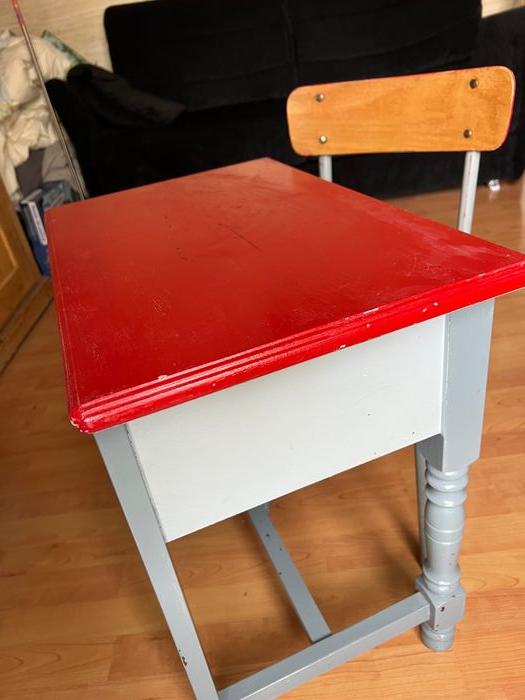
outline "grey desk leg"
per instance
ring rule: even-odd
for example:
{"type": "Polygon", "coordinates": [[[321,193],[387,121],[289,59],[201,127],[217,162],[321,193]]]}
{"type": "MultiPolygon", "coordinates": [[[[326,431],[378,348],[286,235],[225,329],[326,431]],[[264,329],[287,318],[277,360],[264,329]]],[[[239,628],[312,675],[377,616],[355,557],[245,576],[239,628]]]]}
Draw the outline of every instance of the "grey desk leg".
{"type": "Polygon", "coordinates": [[[218,695],[181,587],[170,558],[154,507],[143,479],[141,468],[125,425],[98,432],[95,437],[109,474],[161,607],[194,693],[199,700],[217,700],[218,695]]]}
{"type": "Polygon", "coordinates": [[[254,508],[248,511],[248,515],[268,555],[305,630],[312,642],[316,642],[330,635],[331,631],[316,603],[289,554],[279,534],[273,525],[269,514],[268,503],[254,508]]]}
{"type": "Polygon", "coordinates": [[[488,301],[448,314],[444,352],[442,414],[442,433],[417,444],[417,452],[419,461],[418,500],[424,502],[424,523],[425,557],[422,576],[417,581],[417,589],[426,596],[431,606],[430,620],[422,625],[422,637],[425,644],[433,650],[442,651],[450,648],[453,642],[456,624],[464,615],[465,594],[460,584],[460,573],[457,561],[464,530],[464,511],[469,465],[479,457],[492,326],[493,301],[488,301]],[[426,460],[425,479],[422,475],[422,460],[426,460]]]}
{"type": "Polygon", "coordinates": [[[416,478],[417,494],[418,516],[418,523],[420,550],[420,563],[422,567],[426,557],[426,541],[424,532],[425,512],[426,501],[427,501],[425,490],[426,484],[426,472],[427,462],[418,445],[415,445],[415,452],[416,478]]]}
{"type": "Polygon", "coordinates": [[[428,464],[426,475],[426,485],[427,502],[425,508],[425,524],[426,558],[423,564],[423,576],[418,582],[418,589],[427,596],[433,607],[430,621],[423,624],[421,628],[423,642],[430,648],[436,651],[445,651],[451,647],[454,639],[455,625],[463,616],[464,611],[465,595],[460,583],[460,572],[457,562],[463,536],[464,524],[464,504],[468,479],[468,466],[461,468],[454,472],[443,472],[428,464]]]}

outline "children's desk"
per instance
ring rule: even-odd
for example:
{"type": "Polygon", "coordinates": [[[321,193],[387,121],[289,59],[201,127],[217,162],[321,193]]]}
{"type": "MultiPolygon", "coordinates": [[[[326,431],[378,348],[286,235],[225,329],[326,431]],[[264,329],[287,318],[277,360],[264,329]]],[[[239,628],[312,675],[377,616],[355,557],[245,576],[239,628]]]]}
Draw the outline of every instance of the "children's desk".
{"type": "Polygon", "coordinates": [[[424,642],[435,651],[449,648],[465,605],[457,561],[463,529],[468,467],[479,455],[494,297],[525,285],[525,256],[422,218],[270,160],[262,159],[61,207],[48,213],[53,272],[71,423],[94,435],[197,699],[275,698],[297,685],[419,624],[424,642]],[[425,558],[415,594],[342,631],[331,632],[272,525],[266,504],[273,499],[413,443],[427,470],[419,485],[425,558]],[[166,546],[169,541],[246,510],[249,515],[313,644],[302,651],[217,692],[166,546]]]}

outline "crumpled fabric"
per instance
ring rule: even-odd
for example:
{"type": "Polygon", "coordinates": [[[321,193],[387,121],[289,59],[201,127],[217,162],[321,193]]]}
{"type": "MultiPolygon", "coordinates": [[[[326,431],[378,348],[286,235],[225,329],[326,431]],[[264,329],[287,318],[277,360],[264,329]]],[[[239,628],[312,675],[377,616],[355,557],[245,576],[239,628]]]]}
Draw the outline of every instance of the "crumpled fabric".
{"type": "MultiPolygon", "coordinates": [[[[20,193],[15,168],[27,160],[30,149],[43,148],[55,143],[57,139],[37,75],[24,39],[5,31],[0,33],[0,173],[10,197],[15,200],[19,199],[20,193]]],[[[64,79],[73,61],[45,40],[38,38],[33,38],[34,47],[45,81],[53,78],[64,79]]]]}

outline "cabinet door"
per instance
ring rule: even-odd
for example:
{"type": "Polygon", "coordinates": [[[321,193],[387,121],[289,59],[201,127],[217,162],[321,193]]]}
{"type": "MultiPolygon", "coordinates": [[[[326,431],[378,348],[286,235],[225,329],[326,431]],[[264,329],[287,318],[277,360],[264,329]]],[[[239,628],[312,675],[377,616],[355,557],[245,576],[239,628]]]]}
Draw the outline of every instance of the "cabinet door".
{"type": "Polygon", "coordinates": [[[51,296],[49,281],[41,276],[36,265],[17,216],[3,184],[0,179],[0,371],[12,355],[24,337],[47,305],[51,296]]]}

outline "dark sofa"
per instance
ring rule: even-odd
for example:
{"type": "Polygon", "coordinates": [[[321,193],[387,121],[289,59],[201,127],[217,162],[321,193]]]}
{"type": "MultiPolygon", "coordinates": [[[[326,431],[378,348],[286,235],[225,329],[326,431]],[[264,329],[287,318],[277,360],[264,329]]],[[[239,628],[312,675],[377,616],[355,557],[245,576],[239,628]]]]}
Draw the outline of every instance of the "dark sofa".
{"type": "MultiPolygon", "coordinates": [[[[385,76],[480,65],[500,64],[509,66],[517,74],[518,94],[510,137],[502,148],[482,159],[481,179],[517,179],[524,168],[524,125],[521,116],[522,67],[525,59],[525,11],[517,10],[481,20],[480,0],[459,0],[447,4],[439,0],[220,0],[154,0],[108,8],[105,14],[105,28],[114,70],[141,91],[185,104],[186,110],[170,124],[133,127],[104,119],[93,110],[79,86],[71,81],[49,81],[48,88],[53,102],[75,146],[90,194],[97,195],[266,155],[316,173],[316,162],[296,156],[289,145],[285,111],[286,96],[297,85],[385,76]]],[[[462,159],[460,154],[402,154],[340,157],[334,160],[334,180],[361,191],[382,197],[458,186],[462,159]]]]}

